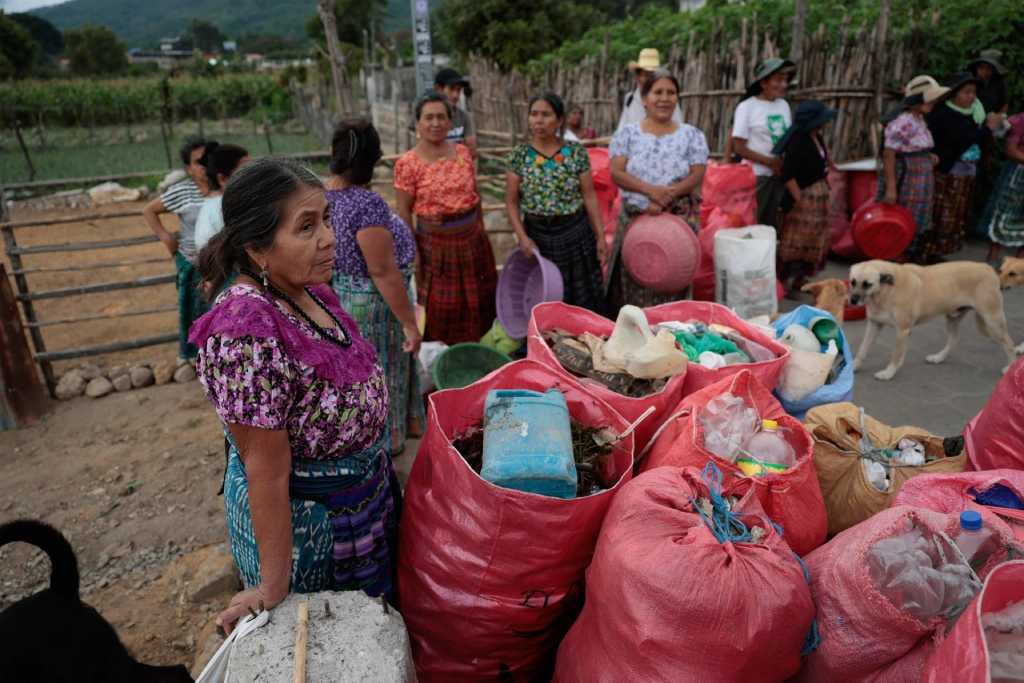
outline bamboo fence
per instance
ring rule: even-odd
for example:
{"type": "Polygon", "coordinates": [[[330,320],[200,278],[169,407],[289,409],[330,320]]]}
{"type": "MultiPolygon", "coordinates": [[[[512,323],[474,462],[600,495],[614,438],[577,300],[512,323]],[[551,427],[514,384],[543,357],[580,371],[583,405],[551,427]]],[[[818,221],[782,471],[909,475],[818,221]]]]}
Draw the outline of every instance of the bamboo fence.
{"type": "MultiPolygon", "coordinates": [[[[813,97],[840,111],[825,134],[837,162],[877,155],[876,123],[880,115],[900,98],[899,88],[917,73],[940,19],[937,12],[916,15],[909,35],[896,42],[887,34],[882,41],[879,27],[864,23],[852,30],[850,16],[845,16],[835,34],[827,34],[824,25],[806,33],[798,75],[787,96],[794,107],[801,100],[813,97]]],[[[625,95],[634,88],[633,78],[624,65],[608,61],[609,32],[601,52],[573,65],[556,59],[544,73],[534,79],[517,72],[507,72],[479,57],[471,58],[468,71],[475,91],[470,103],[478,133],[513,141],[523,139],[527,121],[527,102],[532,94],[543,89],[558,93],[566,101],[584,106],[586,123],[605,135],[615,130],[625,95]]],[[[693,32],[682,41],[678,35],[667,55],[666,65],[680,80],[680,103],[685,121],[705,132],[710,149],[719,155],[724,151],[733,112],[752,77],[754,65],[765,58],[780,56],[772,26],[759,27],[756,13],[742,20],[737,39],[725,41],[722,20],[716,23],[710,37],[699,40],[693,32]]]]}

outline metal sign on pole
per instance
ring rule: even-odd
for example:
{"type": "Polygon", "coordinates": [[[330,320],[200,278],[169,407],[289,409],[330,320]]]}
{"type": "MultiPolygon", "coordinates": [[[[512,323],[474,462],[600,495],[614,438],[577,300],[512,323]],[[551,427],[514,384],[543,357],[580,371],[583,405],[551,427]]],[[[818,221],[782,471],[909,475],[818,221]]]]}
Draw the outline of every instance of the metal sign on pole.
{"type": "Polygon", "coordinates": [[[429,8],[428,0],[411,0],[415,54],[415,67],[417,98],[433,88],[433,71],[429,8]]]}

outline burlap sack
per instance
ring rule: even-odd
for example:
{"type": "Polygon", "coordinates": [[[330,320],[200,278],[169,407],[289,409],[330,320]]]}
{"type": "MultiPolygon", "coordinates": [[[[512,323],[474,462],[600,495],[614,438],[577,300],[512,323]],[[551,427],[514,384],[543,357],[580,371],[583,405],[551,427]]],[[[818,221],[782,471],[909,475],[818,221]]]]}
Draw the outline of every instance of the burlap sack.
{"type": "Polygon", "coordinates": [[[803,424],[814,439],[814,462],[828,517],[828,533],[831,537],[890,507],[904,482],[917,475],[927,473],[958,473],[964,470],[966,455],[961,451],[956,457],[946,457],[943,437],[933,435],[925,430],[910,426],[890,427],[868,416],[865,420],[868,436],[876,448],[895,448],[901,438],[908,437],[916,439],[924,445],[927,457],[934,456],[939,459],[920,466],[892,466],[889,471],[890,485],[888,492],[879,491],[868,481],[859,445],[861,434],[859,407],[851,403],[834,403],[813,408],[807,414],[803,424]]]}

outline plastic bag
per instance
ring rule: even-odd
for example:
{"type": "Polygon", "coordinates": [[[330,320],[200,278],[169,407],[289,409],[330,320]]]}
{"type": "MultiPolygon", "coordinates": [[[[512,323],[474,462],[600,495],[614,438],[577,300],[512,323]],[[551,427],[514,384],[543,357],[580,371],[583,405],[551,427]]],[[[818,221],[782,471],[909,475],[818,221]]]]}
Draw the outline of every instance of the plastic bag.
{"type": "MultiPolygon", "coordinates": [[[[810,590],[816,606],[821,643],[807,658],[801,671],[793,680],[806,683],[833,681],[848,683],[888,683],[920,680],[926,665],[942,640],[950,621],[940,615],[927,621],[898,610],[873,584],[867,559],[870,549],[883,539],[892,539],[917,528],[926,539],[941,532],[950,535],[959,527],[958,516],[902,506],[886,510],[843,532],[804,558],[810,577],[810,590]]],[[[994,567],[1008,558],[1005,548],[976,570],[983,581],[994,567]]],[[[1002,544],[1013,542],[1005,528],[986,520],[986,526],[998,534],[1002,544]]],[[[934,561],[942,560],[934,545],[917,547],[934,561]]],[[[950,668],[945,677],[933,681],[949,681],[950,668]]]]}
{"type": "Polygon", "coordinates": [[[702,468],[710,460],[721,470],[726,480],[746,477],[737,465],[716,455],[706,447],[706,431],[697,418],[706,405],[716,397],[727,392],[744,399],[745,405],[756,410],[759,420],[775,420],[797,456],[797,464],[780,473],[771,473],[753,478],[755,494],[768,516],[782,528],[784,538],[798,555],[805,555],[825,541],[828,521],[812,458],[813,446],[810,436],[797,419],[786,414],[779,403],[749,370],[741,370],[736,374],[684,398],[671,412],[669,418],[641,456],[640,470],[646,472],[664,466],[702,468]]]}
{"type": "Polygon", "coordinates": [[[954,457],[947,457],[943,438],[929,434],[926,430],[910,426],[890,427],[865,414],[862,427],[860,409],[852,403],[824,404],[808,411],[803,423],[814,439],[814,464],[828,513],[828,532],[831,536],[859,523],[890,506],[902,486],[911,478],[928,473],[952,473],[962,471],[967,456],[962,453],[954,457]],[[910,437],[923,445],[930,461],[919,467],[902,466],[879,454],[883,450],[894,451],[900,439],[910,437]],[[884,491],[871,484],[863,460],[874,451],[886,464],[890,484],[884,491]]]}
{"type": "Polygon", "coordinates": [[[702,681],[712,683],[783,682],[801,667],[801,654],[815,615],[802,566],[761,509],[753,492],[753,480],[724,477],[720,481],[720,494],[716,501],[713,466],[704,469],[666,467],[645,473],[626,485],[612,504],[587,573],[586,599],[583,611],[559,647],[554,683],[597,683],[702,681]],[[733,522],[728,540],[710,527],[709,520],[723,521],[721,501],[729,496],[738,499],[731,508],[733,522]]]}
{"type": "Polygon", "coordinates": [[[629,425],[613,408],[562,374],[529,359],[507,364],[469,387],[436,392],[429,397],[428,423],[405,492],[398,561],[401,612],[409,632],[419,682],[445,681],[529,681],[549,674],[559,642],[577,615],[583,596],[584,571],[589,566],[604,516],[615,495],[632,476],[633,440],[631,434],[618,444],[606,464],[605,480],[618,481],[611,489],[583,498],[564,500],[494,486],[478,476],[452,446],[452,436],[482,422],[485,396],[491,389],[526,389],[542,392],[554,387],[565,393],[571,417],[589,426],[608,425],[615,434],[622,434],[629,425]]]}
{"type": "Polygon", "coordinates": [[[927,663],[921,683],[948,683],[951,679],[961,683],[1004,683],[1024,680],[1024,655],[1020,654],[1024,645],[1024,580],[1024,561],[1011,561],[996,566],[986,578],[981,593],[970,605],[927,663]]]}
{"type": "Polygon", "coordinates": [[[764,314],[773,316],[778,310],[778,300],[776,296],[776,230],[763,224],[736,229],[720,230],[714,235],[714,261],[716,273],[715,301],[730,308],[741,318],[745,319],[764,314]]]}
{"type": "Polygon", "coordinates": [[[433,365],[439,355],[449,347],[446,343],[436,342],[422,342],[417,359],[417,369],[420,379],[420,384],[421,390],[425,393],[434,389],[433,375],[432,372],[433,365]]]}
{"type": "Polygon", "coordinates": [[[968,456],[966,471],[982,471],[1006,468],[1024,471],[1024,449],[1020,448],[1024,440],[1024,357],[1017,360],[1003,376],[982,411],[969,423],[964,431],[968,456]]]}
{"type": "MultiPolygon", "coordinates": [[[[808,410],[823,404],[852,401],[854,392],[853,354],[848,340],[840,325],[839,329],[844,365],[838,377],[832,383],[822,386],[799,400],[790,400],[779,391],[775,391],[786,412],[803,421],[808,410]]],[[[783,315],[771,324],[772,328],[781,333],[787,326],[795,324],[807,326],[812,319],[820,316],[835,321],[834,315],[812,306],[802,305],[789,313],[783,315]]]]}
{"type": "Polygon", "coordinates": [[[729,219],[732,228],[754,225],[757,207],[756,186],[756,177],[750,164],[745,162],[733,164],[710,161],[706,168],[702,183],[701,221],[702,231],[712,213],[717,208],[729,219]]]}
{"type": "Polygon", "coordinates": [[[735,453],[744,442],[757,431],[759,425],[758,414],[753,408],[746,407],[743,399],[727,392],[712,399],[701,411],[698,416],[698,422],[703,426],[705,433],[705,447],[716,455],[731,462],[735,462],[735,453]]]}
{"type": "Polygon", "coordinates": [[[263,626],[269,621],[271,610],[264,610],[255,617],[247,616],[239,620],[237,626],[221,645],[200,674],[194,683],[221,683],[228,678],[229,671],[228,667],[232,650],[235,644],[255,629],[263,626]]]}

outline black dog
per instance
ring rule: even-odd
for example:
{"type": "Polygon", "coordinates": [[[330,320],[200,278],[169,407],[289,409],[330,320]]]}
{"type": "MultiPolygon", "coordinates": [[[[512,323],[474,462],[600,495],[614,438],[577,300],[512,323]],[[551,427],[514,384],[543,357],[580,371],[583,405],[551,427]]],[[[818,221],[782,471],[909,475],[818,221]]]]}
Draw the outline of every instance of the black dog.
{"type": "Polygon", "coordinates": [[[0,546],[18,541],[37,546],[48,554],[51,564],[50,587],[23,599],[0,612],[0,681],[52,683],[193,683],[185,666],[152,666],[141,664],[132,659],[113,629],[96,610],[79,599],[79,575],[74,551],[62,534],[51,526],[32,520],[19,520],[0,525],[0,546]]]}

